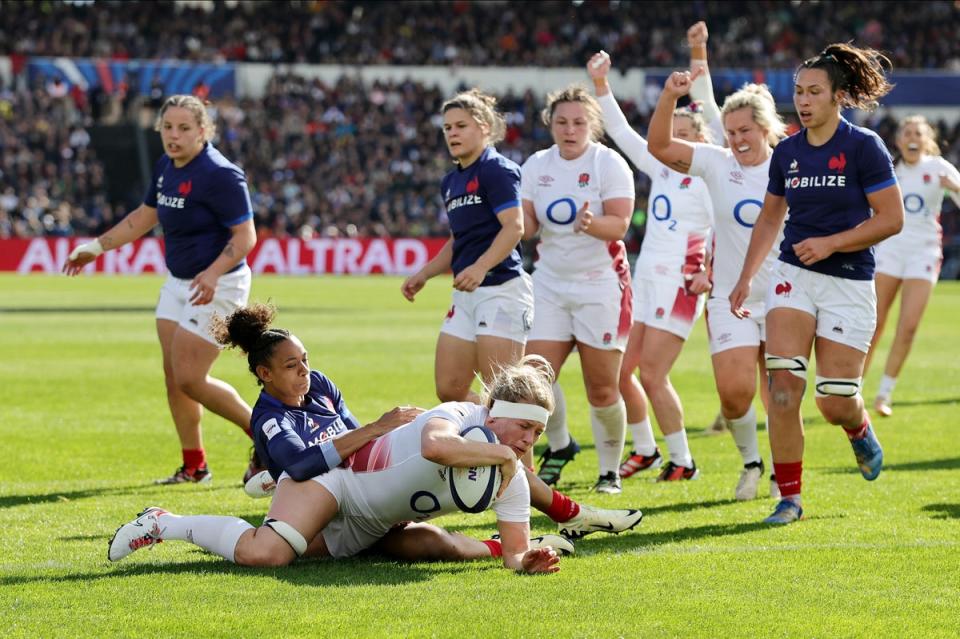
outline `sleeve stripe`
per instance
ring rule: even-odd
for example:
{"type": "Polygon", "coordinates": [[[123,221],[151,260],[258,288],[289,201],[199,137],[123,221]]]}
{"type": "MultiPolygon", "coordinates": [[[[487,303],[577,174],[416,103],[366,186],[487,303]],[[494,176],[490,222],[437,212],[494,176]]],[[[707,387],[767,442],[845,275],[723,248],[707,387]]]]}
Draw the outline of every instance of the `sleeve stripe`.
{"type": "Polygon", "coordinates": [[[497,214],[507,209],[512,208],[519,208],[521,205],[520,200],[512,200],[494,208],[494,213],[497,214]]]}
{"type": "Polygon", "coordinates": [[[864,188],[864,193],[869,194],[888,187],[895,185],[897,181],[895,177],[893,177],[878,184],[864,188]]]}
{"type": "Polygon", "coordinates": [[[242,223],[252,218],[253,216],[253,211],[248,211],[247,213],[233,220],[228,221],[224,224],[227,226],[234,226],[242,223]]]}

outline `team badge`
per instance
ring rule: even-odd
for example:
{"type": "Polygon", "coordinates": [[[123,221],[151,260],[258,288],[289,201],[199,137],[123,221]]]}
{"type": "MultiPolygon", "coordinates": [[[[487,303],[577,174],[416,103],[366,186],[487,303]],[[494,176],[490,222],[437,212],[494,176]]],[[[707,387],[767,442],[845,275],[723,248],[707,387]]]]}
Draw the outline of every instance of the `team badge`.
{"type": "Polygon", "coordinates": [[[789,297],[792,290],[792,285],[788,282],[784,282],[782,283],[778,283],[775,288],[775,295],[780,296],[789,297]]]}
{"type": "Polygon", "coordinates": [[[466,189],[467,193],[476,193],[479,187],[479,183],[478,176],[477,175],[466,184],[466,189]]]}
{"type": "Polygon", "coordinates": [[[603,343],[604,345],[608,345],[612,342],[612,337],[611,333],[607,332],[606,331],[603,335],[603,343]]]}
{"type": "Polygon", "coordinates": [[[656,308],[655,317],[658,320],[663,318],[665,313],[665,312],[664,308],[660,307],[656,308]]]}
{"type": "Polygon", "coordinates": [[[181,182],[178,186],[178,194],[182,197],[187,197],[190,193],[192,189],[192,179],[185,182],[181,182]]]}
{"type": "Polygon", "coordinates": [[[841,152],[836,156],[832,156],[828,163],[828,169],[835,170],[841,173],[845,170],[846,162],[845,154],[841,152]]]}
{"type": "Polygon", "coordinates": [[[589,184],[590,177],[589,173],[580,173],[578,180],[578,186],[582,188],[587,187],[589,184]]]}
{"type": "Polygon", "coordinates": [[[688,189],[692,181],[691,177],[687,176],[682,179],[679,186],[680,190],[684,190],[688,189]]]}
{"type": "Polygon", "coordinates": [[[446,315],[446,319],[449,320],[453,318],[455,313],[455,305],[452,305],[446,315]]]}
{"type": "Polygon", "coordinates": [[[923,177],[923,183],[925,184],[929,184],[931,181],[931,176],[928,174],[924,174],[923,177]]]}

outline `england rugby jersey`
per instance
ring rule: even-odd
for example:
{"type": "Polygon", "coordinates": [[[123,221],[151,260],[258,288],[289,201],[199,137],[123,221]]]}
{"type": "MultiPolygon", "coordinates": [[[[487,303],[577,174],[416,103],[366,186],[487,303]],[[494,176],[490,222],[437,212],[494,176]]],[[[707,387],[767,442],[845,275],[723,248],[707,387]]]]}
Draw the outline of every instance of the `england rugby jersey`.
{"type": "MultiPolygon", "coordinates": [[[[191,279],[208,267],[216,260],[231,238],[231,228],[253,218],[253,211],[243,171],[228,161],[212,144],[207,143],[199,154],[183,167],[177,168],[166,154],[157,161],[150,184],[144,198],[144,204],[157,210],[164,237],[166,265],[172,276],[183,279],[191,279]]],[[[233,269],[240,267],[246,261],[242,258],[233,269]]]]}
{"type": "Polygon", "coordinates": [[[855,126],[841,118],[837,130],[828,142],[818,147],[810,146],[804,129],[780,142],[772,157],[768,190],[772,195],[785,196],[789,212],[781,245],[780,260],[798,267],[833,276],[857,280],[873,280],[874,270],[873,249],[837,253],[811,265],[804,265],[794,253],[792,246],[808,238],[833,235],[856,227],[872,215],[867,195],[898,184],[890,155],[877,134],[867,129],[855,126]]]}
{"type": "Polygon", "coordinates": [[[300,481],[322,474],[341,463],[339,456],[332,447],[320,448],[320,444],[361,426],[347,407],[339,390],[333,382],[319,371],[313,370],[310,374],[310,387],[301,406],[287,406],[263,390],[252,410],[251,424],[256,451],[275,480],[284,470],[294,479],[300,481]]]}
{"type": "Polygon", "coordinates": [[[682,282],[684,274],[699,271],[704,261],[706,239],[713,223],[713,209],[707,188],[702,179],[677,172],[656,160],[649,152],[646,140],[631,128],[611,93],[598,98],[603,110],[605,127],[608,134],[639,170],[648,175],[652,181],[645,234],[635,267],[634,278],[663,280],[667,278],[682,282]]]}
{"type": "MultiPolygon", "coordinates": [[[[490,246],[502,227],[497,217],[500,212],[513,207],[520,208],[520,169],[516,163],[501,155],[491,147],[487,147],[478,159],[465,169],[456,168],[443,178],[441,187],[453,240],[452,270],[455,276],[474,263],[490,246]]],[[[490,269],[480,286],[488,286],[501,284],[520,275],[522,271],[521,249],[519,243],[502,262],[490,269]]]]}
{"type": "MultiPolygon", "coordinates": [[[[406,521],[423,521],[445,514],[458,511],[451,494],[447,468],[424,458],[421,453],[422,430],[431,418],[442,418],[455,424],[460,432],[472,426],[485,424],[488,412],[485,407],[467,402],[448,402],[420,415],[412,422],[393,430],[363,447],[348,459],[347,468],[356,475],[358,490],[351,492],[351,497],[362,503],[357,510],[371,514],[383,524],[387,526],[406,521]]],[[[491,505],[499,521],[528,522],[530,514],[530,494],[526,476],[521,466],[501,496],[491,505]]]]}
{"type": "MultiPolygon", "coordinates": [[[[955,182],[960,183],[960,172],[951,164],[941,157],[922,155],[918,162],[912,166],[901,160],[896,166],[895,172],[902,191],[905,213],[904,226],[896,239],[921,245],[926,242],[935,241],[939,243],[941,230],[939,222],[944,196],[944,190],[940,183],[940,174],[944,173],[955,182]]],[[[960,197],[953,193],[952,198],[960,207],[960,197]]]]}
{"type": "MultiPolygon", "coordinates": [[[[708,188],[714,209],[713,287],[710,294],[711,298],[727,298],[738,281],[749,245],[753,227],[761,210],[767,184],[770,159],[757,166],[743,167],[736,159],[732,150],[714,145],[695,144],[689,174],[702,176],[708,188]]],[[[746,303],[763,303],[771,270],[776,260],[777,250],[774,246],[766,257],[763,265],[752,280],[751,293],[746,303]]]]}
{"type": "Polygon", "coordinates": [[[536,269],[548,275],[566,280],[618,280],[617,268],[627,271],[624,242],[599,240],[586,234],[574,232],[574,221],[580,208],[586,201],[596,216],[602,215],[603,202],[616,198],[628,198],[632,201],[635,195],[633,176],[625,160],[614,151],[598,143],[590,143],[585,152],[575,159],[569,161],[562,158],[556,145],[536,153],[525,162],[522,169],[521,198],[532,202],[540,228],[540,240],[536,269]]]}

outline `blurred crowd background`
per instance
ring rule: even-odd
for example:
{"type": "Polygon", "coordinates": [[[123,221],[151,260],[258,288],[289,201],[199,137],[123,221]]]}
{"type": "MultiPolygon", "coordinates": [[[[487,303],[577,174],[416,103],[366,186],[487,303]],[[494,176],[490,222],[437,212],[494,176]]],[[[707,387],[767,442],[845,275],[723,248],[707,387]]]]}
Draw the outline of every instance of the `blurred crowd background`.
{"type": "MultiPolygon", "coordinates": [[[[580,66],[597,49],[607,49],[621,66],[683,68],[688,62],[685,29],[699,19],[708,19],[710,64],[738,68],[791,68],[830,42],[852,40],[884,50],[898,69],[936,69],[960,73],[960,2],[538,2],[520,3],[455,1],[451,2],[14,2],[0,0],[0,56],[10,56],[15,71],[32,56],[265,62],[277,65],[262,99],[222,97],[210,105],[219,129],[216,145],[247,172],[260,236],[442,236],[448,233],[438,181],[452,166],[442,141],[437,111],[445,97],[437,88],[409,80],[362,83],[352,75],[330,82],[298,76],[285,65],[296,62],[371,65],[580,66]]],[[[99,157],[91,138],[98,126],[135,122],[148,128],[164,96],[159,84],[142,93],[122,81],[109,92],[98,86],[86,91],[49,78],[22,79],[0,84],[0,237],[92,235],[101,233],[142,200],[142,185],[110,185],[109,157],[99,157]]],[[[499,95],[508,123],[507,138],[498,148],[519,163],[551,141],[538,116],[544,97],[527,92],[499,95]]],[[[656,92],[640,91],[635,95],[617,93],[630,121],[644,134],[656,92]]],[[[960,117],[935,120],[945,158],[960,165],[960,117]]],[[[637,211],[628,241],[633,251],[641,243],[649,181],[638,173],[637,211]]],[[[896,120],[882,110],[865,121],[892,146],[896,120]]],[[[945,239],[958,235],[957,215],[944,215],[945,239]]]]}

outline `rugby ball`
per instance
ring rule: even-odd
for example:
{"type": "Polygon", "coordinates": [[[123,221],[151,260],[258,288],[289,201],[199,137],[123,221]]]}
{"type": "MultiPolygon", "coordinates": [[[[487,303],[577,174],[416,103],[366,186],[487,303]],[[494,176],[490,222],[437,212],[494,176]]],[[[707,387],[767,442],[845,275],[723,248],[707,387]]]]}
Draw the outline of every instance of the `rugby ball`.
{"type": "MultiPolygon", "coordinates": [[[[493,502],[499,490],[501,481],[499,465],[465,467],[450,467],[448,475],[451,492],[454,503],[462,511],[470,513],[478,513],[487,509],[493,502]]],[[[466,440],[493,443],[498,443],[496,436],[487,428],[483,426],[472,426],[459,433],[466,440]]]]}

